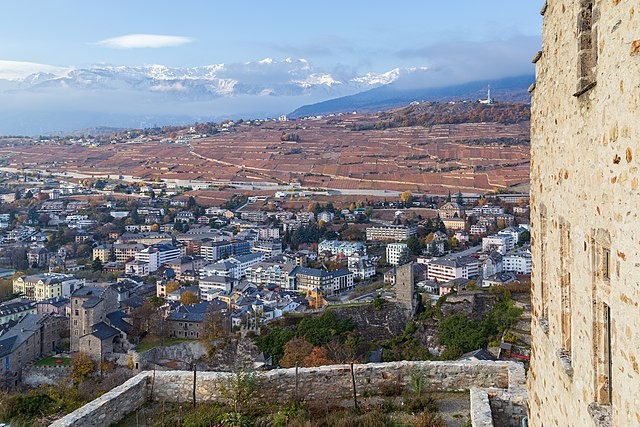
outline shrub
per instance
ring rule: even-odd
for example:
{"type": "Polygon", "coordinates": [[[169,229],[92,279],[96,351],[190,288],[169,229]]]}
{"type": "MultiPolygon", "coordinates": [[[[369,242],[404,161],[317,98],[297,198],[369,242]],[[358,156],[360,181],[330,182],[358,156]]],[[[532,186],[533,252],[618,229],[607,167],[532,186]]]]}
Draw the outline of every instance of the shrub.
{"type": "Polygon", "coordinates": [[[253,423],[249,418],[238,412],[229,412],[222,415],[220,419],[222,425],[226,427],[250,427],[253,423]]]}
{"type": "Polygon", "coordinates": [[[80,353],[74,357],[71,362],[71,376],[73,380],[74,384],[78,384],[85,380],[89,374],[95,371],[95,364],[93,360],[87,355],[83,353],[80,353]]]}

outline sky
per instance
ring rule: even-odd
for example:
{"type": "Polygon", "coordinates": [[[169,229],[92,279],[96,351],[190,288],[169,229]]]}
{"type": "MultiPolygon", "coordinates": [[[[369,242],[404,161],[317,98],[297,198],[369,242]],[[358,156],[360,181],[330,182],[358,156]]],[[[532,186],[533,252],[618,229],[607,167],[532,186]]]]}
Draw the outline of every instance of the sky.
{"type": "Polygon", "coordinates": [[[474,81],[489,81],[511,76],[533,75],[531,59],[541,46],[539,2],[519,0],[451,0],[444,2],[429,0],[327,0],[320,2],[291,1],[137,0],[80,1],[76,0],[11,0],[0,4],[0,116],[0,134],[16,133],[32,134],[94,126],[137,127],[229,118],[271,117],[291,112],[299,106],[350,95],[393,81],[396,87],[405,89],[446,86],[474,81]]]}
{"type": "Polygon", "coordinates": [[[451,0],[444,2],[430,0],[400,1],[359,0],[310,2],[285,0],[267,1],[155,0],[151,1],[133,0],[85,1],[65,0],[4,1],[0,18],[0,60],[35,62],[59,66],[87,67],[95,64],[192,66],[222,63],[241,63],[267,58],[304,58],[328,71],[345,66],[357,72],[382,72],[398,67],[431,66],[432,57],[451,50],[459,57],[475,54],[478,45],[487,43],[506,52],[538,42],[541,24],[540,2],[516,0],[451,0]]]}

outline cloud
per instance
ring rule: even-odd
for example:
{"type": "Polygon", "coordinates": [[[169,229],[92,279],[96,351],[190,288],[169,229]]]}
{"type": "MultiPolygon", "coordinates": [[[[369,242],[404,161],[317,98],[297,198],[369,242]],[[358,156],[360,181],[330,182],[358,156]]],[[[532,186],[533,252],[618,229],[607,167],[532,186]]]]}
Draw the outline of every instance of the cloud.
{"type": "Polygon", "coordinates": [[[21,80],[35,73],[47,73],[55,75],[63,75],[69,70],[68,68],[52,66],[51,65],[29,62],[4,60],[0,60],[0,80],[4,79],[7,80],[21,80]]]}
{"type": "Polygon", "coordinates": [[[116,49],[150,48],[158,48],[179,46],[190,43],[194,40],[188,37],[165,35],[141,34],[131,34],[107,39],[100,41],[95,44],[105,47],[116,49]]]}
{"type": "Polygon", "coordinates": [[[408,60],[414,63],[416,59],[428,65],[431,71],[430,78],[430,83],[435,86],[462,83],[466,81],[471,81],[490,78],[499,78],[516,75],[533,74],[535,68],[531,63],[531,58],[540,45],[540,37],[520,36],[516,36],[506,39],[480,42],[458,41],[451,41],[396,51],[395,56],[401,60],[408,60]]]}

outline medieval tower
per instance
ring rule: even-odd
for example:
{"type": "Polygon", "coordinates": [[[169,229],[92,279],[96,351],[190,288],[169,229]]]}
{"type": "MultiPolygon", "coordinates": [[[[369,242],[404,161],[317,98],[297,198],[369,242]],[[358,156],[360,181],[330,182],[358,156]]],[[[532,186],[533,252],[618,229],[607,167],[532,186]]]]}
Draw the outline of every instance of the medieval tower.
{"type": "Polygon", "coordinates": [[[640,2],[636,0],[547,0],[541,11],[544,16],[542,50],[535,57],[537,81],[532,87],[531,160],[532,233],[534,266],[532,275],[533,333],[531,368],[529,375],[529,426],[623,426],[640,425],[640,30],[640,2]]]}

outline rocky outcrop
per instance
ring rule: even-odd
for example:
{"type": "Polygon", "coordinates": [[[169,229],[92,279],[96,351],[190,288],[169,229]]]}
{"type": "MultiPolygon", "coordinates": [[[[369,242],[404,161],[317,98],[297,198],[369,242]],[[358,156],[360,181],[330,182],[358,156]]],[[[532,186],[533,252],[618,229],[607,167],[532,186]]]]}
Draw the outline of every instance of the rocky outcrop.
{"type": "Polygon", "coordinates": [[[369,342],[386,340],[401,335],[409,318],[409,314],[404,305],[395,302],[385,301],[381,308],[377,309],[372,305],[355,306],[332,309],[336,316],[340,318],[351,318],[358,332],[363,340],[369,342]]]}

